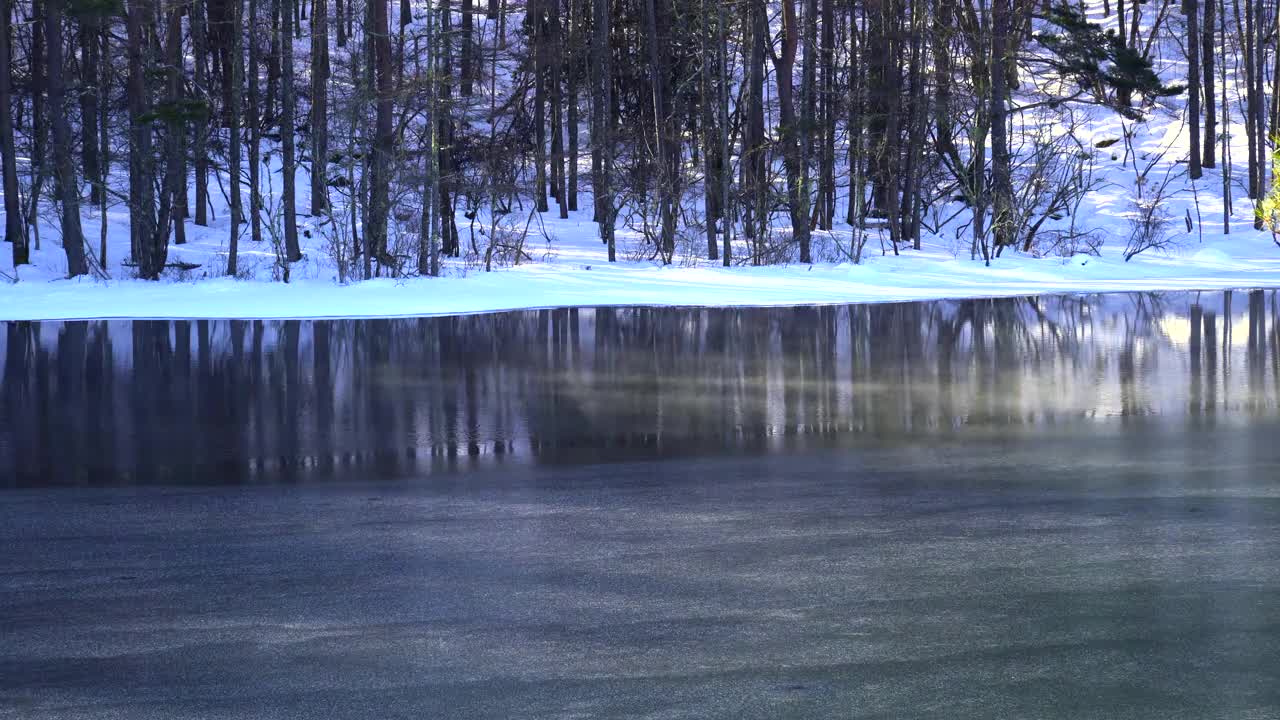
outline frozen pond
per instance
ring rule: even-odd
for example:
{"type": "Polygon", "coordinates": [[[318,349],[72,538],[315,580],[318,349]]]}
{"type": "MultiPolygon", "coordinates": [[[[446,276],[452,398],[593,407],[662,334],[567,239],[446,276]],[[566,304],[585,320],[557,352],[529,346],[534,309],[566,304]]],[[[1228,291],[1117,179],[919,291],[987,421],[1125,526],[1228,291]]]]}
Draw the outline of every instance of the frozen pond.
{"type": "Polygon", "coordinates": [[[945,302],[792,309],[580,309],[415,320],[14,323],[4,327],[0,444],[0,718],[802,718],[1268,718],[1280,716],[1280,322],[1274,293],[1240,291],[945,302]]]}

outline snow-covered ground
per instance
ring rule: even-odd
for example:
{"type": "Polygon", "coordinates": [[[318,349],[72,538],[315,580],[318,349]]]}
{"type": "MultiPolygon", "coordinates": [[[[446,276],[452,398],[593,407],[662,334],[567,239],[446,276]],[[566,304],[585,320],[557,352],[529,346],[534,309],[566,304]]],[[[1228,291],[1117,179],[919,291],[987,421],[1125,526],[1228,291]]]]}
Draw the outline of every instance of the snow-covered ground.
{"type": "MultiPolygon", "coordinates": [[[[1206,236],[1205,243],[1171,255],[1141,255],[1127,263],[1104,248],[1103,257],[1041,258],[1006,254],[988,267],[968,259],[967,252],[958,259],[938,244],[897,256],[880,256],[878,249],[861,263],[722,268],[709,263],[665,267],[646,261],[606,262],[589,219],[547,222],[558,231],[554,248],[545,259],[489,273],[453,268],[451,277],[373,280],[340,285],[325,277],[303,277],[290,283],[213,277],[171,281],[56,279],[36,274],[39,268],[21,269],[22,282],[0,286],[0,320],[118,317],[323,317],[433,315],[572,305],[697,305],[736,306],[868,302],[1053,293],[1280,286],[1280,252],[1267,236],[1256,233],[1206,236]]],[[[173,253],[184,259],[221,259],[195,245],[173,253]]]]}

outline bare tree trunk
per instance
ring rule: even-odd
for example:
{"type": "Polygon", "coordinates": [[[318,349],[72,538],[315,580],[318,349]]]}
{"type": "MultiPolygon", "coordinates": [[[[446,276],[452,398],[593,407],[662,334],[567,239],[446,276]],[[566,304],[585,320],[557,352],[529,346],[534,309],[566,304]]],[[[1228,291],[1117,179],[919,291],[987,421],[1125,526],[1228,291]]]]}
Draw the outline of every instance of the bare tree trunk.
{"type": "Polygon", "coordinates": [[[803,186],[803,161],[799,139],[802,130],[797,123],[793,91],[793,73],[798,44],[798,31],[794,0],[782,0],[782,15],[783,37],[781,50],[774,59],[780,114],[780,131],[788,194],[788,204],[791,218],[793,238],[799,243],[800,263],[812,263],[811,257],[807,192],[803,186]]]}
{"type": "Polygon", "coordinates": [[[47,138],[49,131],[45,92],[47,88],[47,59],[45,26],[39,19],[44,17],[43,0],[31,0],[31,15],[37,20],[31,23],[31,47],[28,57],[30,76],[32,119],[30,131],[30,180],[28,188],[26,226],[34,232],[34,249],[40,251],[41,242],[37,215],[48,162],[47,138]]]}
{"type": "Polygon", "coordinates": [[[172,224],[174,244],[185,244],[185,227],[179,205],[184,202],[184,191],[186,187],[186,168],[184,151],[185,121],[181,110],[183,84],[182,23],[182,6],[173,0],[169,0],[167,24],[165,42],[168,116],[166,120],[165,147],[166,162],[165,175],[165,193],[161,203],[160,230],[166,237],[172,224]]]}
{"type": "Polygon", "coordinates": [[[99,87],[98,76],[100,63],[99,50],[100,21],[94,16],[82,17],[77,33],[80,56],[79,70],[80,74],[79,102],[80,106],[81,163],[84,178],[90,184],[89,203],[101,205],[106,190],[97,183],[100,175],[100,153],[98,144],[99,94],[103,89],[99,87]]]}
{"type": "Polygon", "coordinates": [[[543,4],[551,0],[529,0],[529,12],[531,19],[531,34],[534,44],[532,51],[535,89],[534,94],[534,105],[535,145],[534,152],[535,174],[535,204],[538,212],[545,212],[549,209],[546,193],[546,119],[545,115],[546,95],[546,22],[543,4]]]}
{"type": "Polygon", "coordinates": [[[451,114],[453,58],[452,47],[448,39],[452,37],[452,21],[449,0],[442,0],[441,5],[440,41],[438,45],[440,54],[439,79],[439,102],[437,110],[439,154],[439,173],[438,177],[439,205],[438,209],[442,250],[448,255],[455,257],[461,256],[453,201],[454,166],[453,151],[453,122],[451,114]]]}
{"type": "MultiPolygon", "coordinates": [[[[344,0],[336,0],[335,11],[336,44],[340,48],[345,47],[347,39],[347,34],[346,13],[344,9],[344,0]]],[[[322,5],[328,0],[319,0],[322,5]]],[[[354,0],[346,0],[349,2],[354,0]]]]}
{"type": "Polygon", "coordinates": [[[366,242],[370,252],[379,263],[392,267],[394,262],[388,255],[388,229],[390,205],[390,176],[394,152],[392,62],[388,19],[387,0],[371,0],[371,27],[366,29],[367,42],[372,45],[376,83],[376,112],[374,141],[372,151],[370,207],[366,217],[366,242]]]}
{"type": "Polygon", "coordinates": [[[818,201],[815,213],[817,227],[828,231],[832,229],[835,210],[835,177],[834,173],[836,100],[835,85],[835,0],[822,0],[821,4],[820,95],[821,116],[819,134],[821,145],[819,162],[818,201]]]}
{"type": "Polygon", "coordinates": [[[567,210],[578,211],[578,196],[579,122],[579,82],[581,71],[581,49],[582,41],[580,31],[582,20],[581,0],[568,0],[568,17],[569,37],[567,45],[569,66],[566,76],[566,128],[568,140],[567,178],[567,210]]]}
{"type": "Polygon", "coordinates": [[[1188,67],[1188,100],[1187,111],[1190,128],[1189,166],[1189,177],[1193,180],[1202,177],[1200,124],[1201,120],[1201,74],[1200,57],[1201,43],[1199,34],[1200,24],[1198,0],[1185,0],[1184,6],[1188,31],[1187,49],[1188,67]]]}
{"type": "MultiPolygon", "coordinates": [[[[286,260],[291,263],[301,260],[302,256],[298,240],[296,200],[296,154],[295,150],[296,112],[296,100],[294,86],[292,39],[294,34],[293,21],[295,0],[281,0],[281,31],[280,35],[281,59],[281,116],[279,125],[282,154],[282,187],[281,200],[283,217],[286,260]]],[[[370,0],[378,5],[386,0],[370,0]]]]}
{"type": "Polygon", "coordinates": [[[152,105],[147,80],[148,70],[153,64],[153,54],[150,37],[155,24],[154,0],[129,0],[127,12],[128,58],[129,62],[127,93],[130,121],[130,210],[134,241],[134,256],[140,278],[154,280],[159,278],[167,257],[167,244],[157,225],[155,186],[156,172],[153,152],[151,119],[152,105]]]}
{"type": "Polygon", "coordinates": [[[703,172],[704,218],[707,243],[707,258],[713,261],[719,258],[716,225],[719,213],[718,205],[720,190],[718,179],[719,149],[717,144],[718,130],[715,125],[712,103],[713,72],[712,68],[716,56],[712,48],[711,25],[712,19],[706,5],[706,0],[701,0],[699,8],[700,37],[700,96],[703,161],[703,172]]]}
{"type": "Polygon", "coordinates": [[[717,4],[717,44],[719,51],[717,56],[719,81],[718,86],[718,100],[720,135],[720,149],[721,213],[723,218],[722,253],[723,266],[730,267],[732,260],[732,241],[734,222],[734,214],[731,204],[731,187],[729,123],[729,103],[730,83],[727,62],[728,51],[724,0],[715,0],[717,4]]]}
{"type": "Polygon", "coordinates": [[[313,5],[311,17],[311,99],[310,126],[312,163],[310,180],[311,190],[310,215],[321,215],[327,213],[329,204],[327,195],[328,175],[328,121],[327,92],[330,70],[327,0],[317,0],[313,5]]]}
{"type": "Polygon", "coordinates": [[[460,49],[459,65],[460,79],[460,97],[468,97],[472,96],[475,77],[474,41],[473,36],[474,14],[473,0],[461,0],[460,49]]]}
{"type": "MultiPolygon", "coordinates": [[[[231,193],[230,197],[229,220],[230,225],[228,252],[227,275],[234,277],[238,271],[238,247],[243,213],[241,191],[241,114],[243,46],[242,18],[243,0],[232,0],[233,34],[231,48],[230,67],[225,70],[230,75],[231,95],[228,156],[231,193]]],[[[257,214],[251,189],[251,210],[257,214]]]]}
{"type": "Polygon", "coordinates": [[[846,219],[847,224],[853,226],[856,238],[864,211],[863,185],[857,181],[861,177],[864,159],[859,151],[862,142],[864,120],[863,105],[863,89],[865,85],[864,69],[866,65],[859,54],[859,34],[858,19],[854,8],[849,9],[849,87],[846,124],[848,137],[846,159],[849,176],[849,192],[846,219]]]}
{"type": "Polygon", "coordinates": [[[5,3],[0,9],[0,153],[3,165],[3,186],[6,222],[5,227],[5,242],[11,243],[12,259],[15,267],[29,263],[28,239],[22,222],[16,161],[16,148],[12,118],[11,6],[5,3]]]}
{"type": "Polygon", "coordinates": [[[591,0],[593,11],[592,53],[595,79],[592,106],[594,125],[592,137],[593,164],[597,170],[592,177],[592,186],[600,235],[607,248],[609,262],[616,262],[614,234],[614,215],[611,177],[613,160],[612,155],[612,75],[610,33],[611,0],[591,0]]]}
{"type": "Polygon", "coordinates": [[[767,138],[765,134],[764,103],[765,51],[767,39],[767,16],[764,0],[747,0],[744,5],[747,16],[743,24],[746,35],[744,45],[748,48],[746,102],[747,117],[744,130],[743,165],[743,182],[746,199],[744,218],[744,234],[753,241],[752,264],[759,265],[763,258],[763,246],[769,223],[768,189],[766,183],[767,138]]]}
{"type": "Polygon", "coordinates": [[[1202,158],[1203,167],[1214,168],[1216,163],[1217,120],[1215,102],[1215,19],[1216,0],[1203,0],[1203,21],[1201,37],[1202,48],[1201,61],[1203,70],[1204,112],[1205,119],[1202,158]]]}
{"type": "Polygon", "coordinates": [[[257,30],[258,16],[258,0],[248,0],[248,12],[249,22],[245,24],[248,47],[247,73],[246,74],[248,99],[246,117],[249,132],[247,156],[249,180],[249,210],[250,238],[253,243],[257,244],[262,242],[261,212],[262,204],[260,181],[261,164],[260,160],[261,132],[260,89],[259,84],[261,60],[259,50],[259,38],[257,30]]]}
{"type": "Polygon", "coordinates": [[[1008,0],[992,0],[992,65],[990,70],[991,168],[991,182],[993,218],[992,225],[995,247],[1000,248],[1015,241],[1012,235],[1014,227],[1009,146],[1007,131],[1008,125],[1007,101],[1008,97],[1007,81],[1010,76],[1010,64],[1013,60],[1009,44],[1011,28],[1011,11],[1008,0]]]}
{"type": "Polygon", "coordinates": [[[191,6],[190,23],[194,58],[193,87],[194,93],[199,100],[205,103],[206,112],[204,117],[198,120],[193,139],[195,201],[194,224],[201,226],[208,226],[208,150],[207,141],[210,118],[208,113],[209,101],[207,68],[208,60],[208,46],[206,4],[205,0],[194,0],[191,6]]]}
{"type": "Polygon", "coordinates": [[[553,196],[557,199],[560,219],[567,218],[566,175],[564,166],[563,88],[562,56],[563,58],[562,30],[559,6],[561,0],[542,0],[549,10],[547,22],[550,29],[551,55],[549,84],[550,88],[549,99],[552,107],[551,126],[552,133],[551,146],[553,196]]]}
{"type": "Polygon", "coordinates": [[[79,186],[72,158],[73,141],[70,125],[70,110],[66,103],[63,58],[62,18],[64,0],[44,0],[44,17],[48,56],[47,63],[48,70],[47,87],[56,180],[55,185],[61,205],[61,227],[62,241],[67,260],[68,276],[87,275],[88,269],[79,209],[79,186]]]}
{"type": "Polygon", "coordinates": [[[670,129],[671,115],[666,83],[668,74],[665,60],[667,53],[660,49],[660,33],[655,0],[643,0],[645,31],[655,124],[656,154],[657,158],[661,223],[660,251],[664,264],[670,264],[674,254],[676,209],[675,204],[676,188],[674,163],[670,146],[673,141],[673,134],[670,129]]]}

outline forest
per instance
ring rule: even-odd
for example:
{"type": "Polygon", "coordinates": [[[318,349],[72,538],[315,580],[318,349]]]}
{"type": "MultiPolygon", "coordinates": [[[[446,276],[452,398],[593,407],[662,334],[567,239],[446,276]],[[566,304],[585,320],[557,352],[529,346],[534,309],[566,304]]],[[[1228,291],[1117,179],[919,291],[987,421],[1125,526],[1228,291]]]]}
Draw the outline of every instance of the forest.
{"type": "Polygon", "coordinates": [[[199,268],[206,276],[245,276],[245,256],[266,257],[270,278],[287,282],[303,257],[322,258],[338,280],[442,275],[450,262],[479,271],[534,261],[550,220],[581,213],[606,261],[698,262],[729,266],[861,261],[870,248],[896,256],[945,235],[954,253],[991,264],[1006,253],[1067,257],[1097,254],[1105,243],[1124,258],[1166,249],[1213,210],[1230,233],[1233,196],[1259,231],[1272,227],[1280,206],[1271,196],[1273,135],[1280,115],[1277,3],[1264,0],[1107,0],[1060,4],[1022,0],[526,0],[6,0],[0,19],[0,116],[5,232],[15,274],[43,244],[62,249],[66,276],[165,278],[199,268]],[[192,238],[212,238],[217,250],[195,265],[180,252],[192,238]],[[1093,222],[1099,197],[1120,199],[1111,223],[1093,222]],[[1176,215],[1170,200],[1189,189],[1195,205],[1176,215]],[[1140,142],[1155,133],[1167,141],[1154,151],[1140,142]]]}

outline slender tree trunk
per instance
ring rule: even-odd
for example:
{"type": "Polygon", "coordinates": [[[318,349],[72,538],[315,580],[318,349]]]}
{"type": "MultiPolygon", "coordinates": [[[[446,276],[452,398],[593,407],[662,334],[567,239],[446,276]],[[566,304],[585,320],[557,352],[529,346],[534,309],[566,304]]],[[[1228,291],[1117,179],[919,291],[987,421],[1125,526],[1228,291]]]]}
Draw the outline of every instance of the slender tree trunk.
{"type": "MultiPolygon", "coordinates": [[[[344,0],[336,0],[335,11],[336,44],[339,48],[346,47],[347,35],[346,14],[344,8],[344,0]]],[[[322,4],[326,4],[327,0],[318,0],[322,4]]]]}
{"type": "Polygon", "coordinates": [[[81,55],[79,64],[80,78],[79,98],[80,102],[81,165],[85,180],[90,184],[89,203],[101,205],[105,191],[97,182],[100,175],[100,155],[98,143],[99,133],[98,123],[99,113],[98,108],[100,88],[98,81],[99,66],[101,61],[98,54],[99,48],[100,23],[95,16],[87,16],[81,20],[77,35],[81,55]]]}
{"type": "Polygon", "coordinates": [[[168,116],[166,120],[165,147],[166,162],[165,175],[165,194],[161,204],[161,233],[167,236],[172,224],[174,244],[185,244],[185,227],[182,213],[179,208],[184,201],[184,192],[186,187],[185,138],[185,120],[180,110],[183,98],[182,6],[174,0],[169,1],[165,43],[168,116]]]}
{"type": "Polygon", "coordinates": [[[803,186],[803,160],[799,137],[802,132],[796,117],[793,87],[793,74],[799,38],[794,0],[782,0],[782,17],[783,37],[781,50],[774,60],[780,115],[780,132],[788,195],[793,237],[799,244],[800,263],[812,263],[811,258],[807,192],[803,186]]]}
{"type": "MultiPolygon", "coordinates": [[[[281,0],[281,31],[280,35],[281,57],[281,116],[279,125],[282,153],[282,177],[281,210],[283,217],[285,250],[287,262],[295,262],[302,259],[298,238],[296,200],[296,154],[295,150],[296,112],[296,100],[294,86],[292,40],[294,33],[293,25],[295,0],[281,0]]],[[[369,0],[378,5],[386,0],[369,0]]]]}
{"type": "Polygon", "coordinates": [[[248,46],[246,123],[248,127],[248,144],[247,157],[249,181],[249,213],[250,239],[255,245],[262,242],[261,213],[262,209],[260,148],[261,144],[260,77],[261,61],[257,25],[259,17],[258,0],[248,0],[248,14],[249,22],[244,25],[248,46]]]}
{"type": "Polygon", "coordinates": [[[580,51],[582,43],[580,28],[582,21],[581,0],[568,0],[568,14],[569,40],[567,44],[569,66],[566,75],[566,126],[568,142],[567,178],[567,210],[578,211],[578,197],[579,121],[579,82],[581,71],[580,51]]]}
{"type": "Polygon", "coordinates": [[[1200,134],[1201,112],[1201,85],[1202,69],[1200,65],[1200,57],[1201,43],[1199,34],[1200,24],[1198,0],[1185,0],[1184,6],[1188,31],[1187,49],[1188,67],[1188,100],[1187,111],[1190,129],[1189,166],[1189,177],[1193,180],[1198,179],[1202,176],[1201,163],[1201,139],[1200,134]]]}
{"type": "Polygon", "coordinates": [[[748,36],[744,42],[747,52],[746,126],[744,132],[744,189],[747,199],[744,216],[744,233],[753,240],[752,265],[759,265],[763,259],[763,249],[768,229],[770,212],[765,172],[767,139],[765,133],[764,105],[765,51],[767,39],[768,22],[764,0],[746,0],[744,6],[747,16],[743,25],[748,36]]]}
{"type": "Polygon", "coordinates": [[[668,55],[661,47],[661,37],[655,0],[643,0],[644,20],[652,99],[655,122],[655,141],[659,188],[659,201],[661,220],[660,253],[665,264],[670,264],[674,255],[675,243],[675,199],[677,192],[671,146],[674,137],[670,130],[671,120],[670,106],[666,87],[668,75],[665,59],[668,55]]]}
{"type": "Polygon", "coordinates": [[[719,130],[715,127],[713,106],[711,100],[713,96],[713,67],[716,55],[713,49],[712,18],[707,8],[707,0],[700,0],[699,11],[700,33],[700,101],[703,157],[703,171],[704,217],[708,259],[713,261],[719,258],[716,225],[719,213],[718,203],[720,194],[720,188],[717,175],[719,166],[717,139],[719,130]]]}
{"type": "MultiPolygon", "coordinates": [[[[440,155],[438,130],[439,96],[440,80],[436,73],[441,64],[440,42],[435,32],[436,19],[435,13],[428,11],[426,25],[426,39],[431,76],[429,82],[428,155],[426,159],[427,175],[423,200],[425,231],[427,274],[434,277],[440,275],[440,244],[437,240],[437,227],[440,223],[437,202],[439,194],[439,163],[440,155]]],[[[422,262],[420,257],[420,272],[422,262]]]]}
{"type": "Polygon", "coordinates": [[[389,267],[395,263],[388,255],[388,231],[390,204],[390,176],[394,153],[392,62],[389,32],[387,0],[371,0],[371,27],[366,30],[367,40],[372,46],[376,80],[375,133],[372,152],[370,208],[366,218],[366,242],[376,261],[389,267]]]}
{"type": "Polygon", "coordinates": [[[812,189],[814,184],[812,174],[814,154],[814,135],[821,132],[817,117],[818,109],[818,97],[817,82],[820,59],[818,40],[818,0],[804,0],[800,29],[801,42],[803,49],[803,62],[801,70],[800,109],[797,138],[799,146],[800,168],[800,185],[805,213],[805,236],[809,237],[813,224],[811,215],[813,210],[812,189]]]}
{"type": "Polygon", "coordinates": [[[474,12],[473,0],[461,0],[460,45],[459,69],[460,75],[460,97],[470,97],[473,92],[476,65],[474,55],[475,46],[473,38],[474,12]]]}
{"type": "Polygon", "coordinates": [[[550,10],[547,21],[550,30],[551,56],[549,85],[550,89],[549,98],[552,108],[551,127],[552,133],[551,144],[553,196],[556,198],[559,210],[559,217],[563,219],[568,217],[568,210],[566,194],[566,176],[564,164],[563,89],[562,59],[563,55],[562,30],[561,19],[559,7],[561,0],[542,0],[550,10]]]}
{"type": "Polygon", "coordinates": [[[1217,120],[1215,102],[1215,19],[1216,0],[1203,0],[1203,21],[1201,38],[1202,46],[1201,61],[1203,72],[1204,115],[1205,119],[1202,158],[1203,167],[1214,168],[1216,163],[1217,120]]]}
{"type": "Polygon", "coordinates": [[[721,257],[724,267],[730,267],[732,260],[732,241],[735,216],[731,203],[731,187],[729,121],[729,104],[730,82],[727,64],[728,51],[724,0],[715,0],[717,7],[717,46],[719,50],[717,55],[719,82],[717,86],[720,134],[720,151],[721,213],[723,218],[722,249],[721,257]]]}
{"type": "Polygon", "coordinates": [[[532,50],[535,89],[534,94],[534,117],[535,145],[534,152],[535,174],[535,204],[538,212],[545,212],[549,209],[546,193],[546,120],[545,116],[546,96],[546,25],[544,3],[555,0],[529,0],[529,7],[531,30],[534,46],[532,50]]]}
{"type": "MultiPolygon", "coordinates": [[[[1245,118],[1245,131],[1247,142],[1247,155],[1248,171],[1247,194],[1250,199],[1258,198],[1257,167],[1260,159],[1257,155],[1257,144],[1255,138],[1257,130],[1255,122],[1255,85],[1253,75],[1255,68],[1254,57],[1253,0],[1243,0],[1245,7],[1245,20],[1243,36],[1240,40],[1243,47],[1246,91],[1244,112],[1245,118]]],[[[1234,0],[1237,28],[1240,23],[1240,0],[1234,0]]]]}
{"type": "MultiPolygon", "coordinates": [[[[849,47],[848,94],[846,126],[848,136],[846,157],[849,176],[849,192],[846,219],[846,223],[854,227],[855,239],[860,229],[864,209],[863,186],[861,182],[864,159],[859,151],[863,136],[864,113],[862,113],[865,64],[859,54],[859,29],[856,11],[851,8],[849,14],[849,47]]],[[[943,61],[939,61],[939,73],[943,72],[943,61]]],[[[940,140],[950,136],[942,133],[940,140]]]]}
{"type": "Polygon", "coordinates": [[[98,169],[97,185],[100,190],[99,237],[99,249],[98,262],[105,274],[108,260],[108,222],[107,217],[108,195],[106,191],[108,183],[111,161],[109,137],[108,89],[113,73],[113,56],[110,51],[110,34],[105,23],[101,23],[98,41],[100,42],[98,91],[100,95],[98,106],[99,117],[97,124],[99,132],[100,163],[98,169]]]}
{"type": "Polygon", "coordinates": [[[157,226],[155,186],[156,172],[152,146],[151,103],[149,86],[147,82],[148,70],[153,64],[153,53],[150,39],[155,23],[154,0],[129,0],[127,12],[128,64],[128,82],[126,90],[130,119],[130,211],[134,242],[134,257],[140,278],[153,280],[158,279],[166,261],[167,247],[164,237],[157,226]]]}
{"type": "MultiPolygon", "coordinates": [[[[1270,160],[1268,149],[1268,135],[1264,86],[1266,37],[1268,23],[1264,23],[1263,16],[1264,2],[1258,0],[1254,12],[1254,31],[1253,40],[1255,65],[1252,76],[1254,85],[1253,102],[1255,141],[1256,145],[1255,156],[1257,160],[1255,171],[1255,184],[1259,197],[1265,191],[1270,160]]],[[[1255,231],[1263,229],[1262,215],[1255,213],[1254,222],[1255,231]]],[[[1254,0],[1247,0],[1252,4],[1254,0]]]]}
{"type": "Polygon", "coordinates": [[[70,109],[66,104],[62,30],[63,0],[44,0],[44,17],[48,56],[47,61],[48,72],[47,87],[52,134],[53,156],[56,179],[55,185],[61,205],[61,231],[63,245],[67,260],[68,275],[72,277],[89,273],[79,209],[80,190],[72,157],[73,143],[69,117],[70,109]]]}
{"type": "Polygon", "coordinates": [[[439,206],[438,210],[442,243],[442,248],[447,255],[454,257],[460,256],[460,246],[456,224],[456,216],[453,204],[454,192],[453,188],[455,167],[453,152],[454,133],[451,112],[453,60],[452,45],[446,40],[452,37],[452,19],[449,0],[441,0],[439,48],[441,62],[438,76],[440,80],[438,110],[437,108],[439,147],[439,206]]]}
{"type": "Polygon", "coordinates": [[[30,180],[27,193],[26,224],[33,232],[35,250],[39,251],[41,243],[37,214],[39,209],[48,161],[47,137],[49,132],[48,113],[46,104],[47,80],[47,58],[45,25],[41,20],[44,16],[43,0],[31,0],[31,14],[35,21],[31,23],[31,48],[28,54],[32,116],[30,131],[30,180]]]}
{"type": "MultiPolygon", "coordinates": [[[[238,271],[238,247],[243,213],[241,189],[241,142],[243,44],[242,19],[243,0],[232,0],[233,34],[229,62],[230,66],[224,70],[230,75],[231,93],[228,158],[230,182],[229,234],[227,275],[234,277],[238,271]]],[[[251,189],[250,203],[252,214],[257,214],[251,189]]]]}
{"type": "Polygon", "coordinates": [[[1008,0],[992,0],[992,63],[990,71],[991,171],[991,184],[993,217],[992,226],[996,249],[1016,241],[1012,236],[1014,223],[1009,149],[1007,100],[1008,96],[1007,80],[1010,76],[1011,51],[1009,45],[1011,26],[1011,11],[1008,0]]]}
{"type": "Polygon", "coordinates": [[[820,87],[821,117],[819,134],[821,145],[819,162],[818,203],[816,218],[818,228],[828,231],[832,229],[835,210],[835,177],[834,173],[836,100],[835,85],[835,31],[836,21],[834,0],[821,0],[821,72],[820,87]]]}
{"type": "Polygon", "coordinates": [[[310,123],[312,163],[310,180],[311,190],[311,201],[310,214],[321,215],[328,211],[328,124],[327,91],[330,72],[327,0],[316,0],[312,8],[311,21],[311,100],[310,123]]]}
{"type": "Polygon", "coordinates": [[[595,78],[592,109],[594,122],[592,137],[593,163],[597,170],[592,177],[592,186],[601,239],[607,245],[608,261],[615,262],[614,217],[611,177],[613,160],[612,155],[612,53],[610,45],[610,26],[611,0],[591,0],[593,16],[592,53],[595,78]]]}
{"type": "Polygon", "coordinates": [[[29,263],[28,239],[22,222],[16,161],[16,147],[13,124],[11,33],[11,6],[6,3],[0,9],[0,151],[3,167],[3,188],[5,208],[5,242],[11,243],[12,260],[15,267],[29,263]]]}
{"type": "Polygon", "coordinates": [[[208,176],[209,164],[207,143],[209,122],[209,101],[207,69],[208,59],[208,42],[205,0],[193,0],[191,7],[190,22],[194,58],[193,87],[195,96],[205,104],[206,111],[204,117],[198,120],[195,129],[193,141],[195,202],[194,223],[200,226],[208,226],[208,176]]]}

